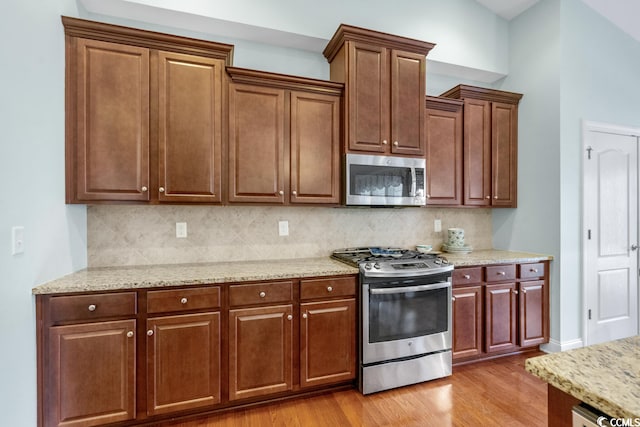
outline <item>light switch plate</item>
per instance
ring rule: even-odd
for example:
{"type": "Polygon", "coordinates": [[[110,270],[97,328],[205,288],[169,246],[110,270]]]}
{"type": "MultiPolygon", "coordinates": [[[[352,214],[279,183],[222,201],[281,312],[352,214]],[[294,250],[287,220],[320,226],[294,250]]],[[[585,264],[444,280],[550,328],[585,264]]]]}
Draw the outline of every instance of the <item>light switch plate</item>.
{"type": "Polygon", "coordinates": [[[442,230],[441,220],[439,219],[435,219],[434,222],[434,232],[441,232],[442,230]]]}
{"type": "Polygon", "coordinates": [[[16,255],[24,253],[24,226],[13,226],[12,229],[12,255],[16,255]]]}
{"type": "Polygon", "coordinates": [[[187,236],[187,223],[185,222],[176,222],[176,237],[179,238],[186,238],[187,236]]]}
{"type": "Polygon", "coordinates": [[[288,236],[289,234],[289,226],[288,221],[284,220],[286,221],[279,221],[278,224],[279,236],[288,236]]]}

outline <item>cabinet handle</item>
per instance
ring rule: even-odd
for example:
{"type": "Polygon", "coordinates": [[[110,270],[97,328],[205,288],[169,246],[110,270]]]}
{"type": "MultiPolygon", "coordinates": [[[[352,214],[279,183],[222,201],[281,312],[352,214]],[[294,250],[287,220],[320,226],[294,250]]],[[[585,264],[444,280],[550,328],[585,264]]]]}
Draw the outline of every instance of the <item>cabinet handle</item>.
{"type": "Polygon", "coordinates": [[[91,312],[95,311],[97,307],[95,304],[92,304],[88,306],[88,310],[91,312]]]}
{"type": "Polygon", "coordinates": [[[141,190],[142,192],[146,192],[148,191],[148,187],[147,186],[143,186],[142,188],[141,186],[141,190]]]}
{"type": "Polygon", "coordinates": [[[332,292],[333,290],[332,286],[328,286],[327,289],[328,292],[332,292]]]}
{"type": "Polygon", "coordinates": [[[188,301],[188,299],[184,297],[183,298],[182,297],[180,301],[181,303],[182,304],[186,304],[188,301]]]}
{"type": "Polygon", "coordinates": [[[261,298],[265,298],[266,297],[266,293],[263,291],[262,290],[259,294],[259,295],[261,298]]]}
{"type": "Polygon", "coordinates": [[[292,320],[293,316],[290,314],[288,315],[287,316],[287,320],[292,320]]]}
{"type": "Polygon", "coordinates": [[[394,141],[393,144],[394,146],[398,146],[399,145],[398,141],[394,141]]]}
{"type": "Polygon", "coordinates": [[[305,319],[309,318],[308,317],[307,313],[303,313],[302,317],[305,319]]]}
{"type": "Polygon", "coordinates": [[[464,277],[464,279],[468,280],[472,277],[470,275],[466,274],[462,277],[464,277]]]}
{"type": "Polygon", "coordinates": [[[383,145],[387,145],[388,143],[388,141],[387,140],[383,140],[382,143],[383,145]]]}
{"type": "Polygon", "coordinates": [[[128,331],[127,333],[127,337],[130,338],[131,338],[135,335],[134,334],[132,331],[128,331]]]}
{"type": "Polygon", "coordinates": [[[165,192],[165,188],[163,187],[159,187],[159,191],[160,193],[164,193],[165,192]]]}
{"type": "Polygon", "coordinates": [[[500,271],[496,274],[503,276],[507,275],[505,274],[507,273],[503,271],[500,271]]]}
{"type": "Polygon", "coordinates": [[[152,336],[154,334],[153,329],[152,331],[151,329],[147,331],[147,335],[150,336],[152,336]]]}

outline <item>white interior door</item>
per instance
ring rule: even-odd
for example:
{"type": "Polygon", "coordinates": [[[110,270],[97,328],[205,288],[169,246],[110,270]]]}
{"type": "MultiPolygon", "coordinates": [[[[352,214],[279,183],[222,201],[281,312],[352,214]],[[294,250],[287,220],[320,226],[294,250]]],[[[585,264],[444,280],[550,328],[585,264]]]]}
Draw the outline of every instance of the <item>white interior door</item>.
{"type": "Polygon", "coordinates": [[[586,344],[588,345],[638,334],[638,143],[638,137],[623,129],[586,125],[584,135],[585,154],[584,169],[584,214],[585,236],[583,249],[585,313],[586,317],[586,344]]]}

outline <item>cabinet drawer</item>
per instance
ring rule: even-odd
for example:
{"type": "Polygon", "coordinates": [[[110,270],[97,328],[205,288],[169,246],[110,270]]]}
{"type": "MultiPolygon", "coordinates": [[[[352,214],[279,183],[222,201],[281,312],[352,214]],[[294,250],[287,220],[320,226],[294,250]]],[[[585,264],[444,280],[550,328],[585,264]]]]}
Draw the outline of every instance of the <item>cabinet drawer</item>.
{"type": "Polygon", "coordinates": [[[496,282],[500,282],[510,280],[515,280],[516,276],[516,268],[515,264],[509,264],[505,265],[488,266],[484,268],[486,268],[486,283],[496,282]]]}
{"type": "Polygon", "coordinates": [[[60,296],[52,297],[50,301],[50,314],[52,322],[84,320],[93,320],[102,318],[124,316],[135,316],[137,312],[136,295],[135,291],[125,293],[99,294],[94,294],[67,296],[60,296]]]}
{"type": "Polygon", "coordinates": [[[340,278],[310,279],[301,281],[301,299],[327,298],[332,297],[354,296],[356,292],[356,279],[353,277],[344,277],[340,278]]]}
{"type": "Polygon", "coordinates": [[[263,304],[279,302],[288,302],[292,301],[293,282],[288,281],[286,282],[268,282],[255,284],[239,285],[233,285],[229,286],[229,300],[230,306],[250,305],[259,304],[263,304]]]}
{"type": "Polygon", "coordinates": [[[147,296],[147,313],[172,312],[186,310],[190,310],[216,308],[220,306],[220,288],[216,286],[214,287],[203,287],[192,289],[176,289],[168,290],[148,291],[147,296]]]}
{"type": "Polygon", "coordinates": [[[460,285],[473,284],[482,282],[482,267],[472,267],[470,268],[455,268],[452,275],[453,279],[453,285],[460,285]]]}
{"type": "Polygon", "coordinates": [[[519,264],[519,278],[524,279],[543,277],[545,274],[545,264],[541,262],[539,263],[535,263],[519,264]]]}

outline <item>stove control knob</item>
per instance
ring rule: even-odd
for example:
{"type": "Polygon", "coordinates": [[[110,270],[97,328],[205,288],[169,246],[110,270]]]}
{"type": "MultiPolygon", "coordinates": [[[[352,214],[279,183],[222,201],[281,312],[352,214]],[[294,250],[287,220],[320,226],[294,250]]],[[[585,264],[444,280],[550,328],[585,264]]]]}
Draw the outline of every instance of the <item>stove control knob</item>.
{"type": "Polygon", "coordinates": [[[442,264],[449,264],[448,260],[444,258],[441,259],[442,264]]]}
{"type": "Polygon", "coordinates": [[[440,259],[436,259],[435,258],[434,263],[438,265],[442,264],[442,260],[440,259]]]}
{"type": "Polygon", "coordinates": [[[370,263],[366,263],[364,266],[365,270],[370,270],[372,267],[370,263]]]}
{"type": "Polygon", "coordinates": [[[376,263],[372,266],[376,269],[380,269],[381,267],[379,263],[376,263]]]}

